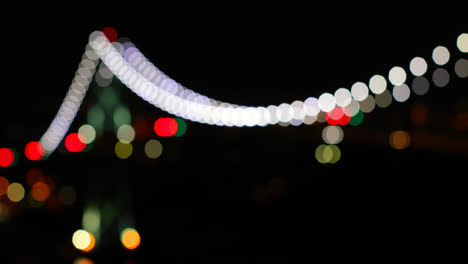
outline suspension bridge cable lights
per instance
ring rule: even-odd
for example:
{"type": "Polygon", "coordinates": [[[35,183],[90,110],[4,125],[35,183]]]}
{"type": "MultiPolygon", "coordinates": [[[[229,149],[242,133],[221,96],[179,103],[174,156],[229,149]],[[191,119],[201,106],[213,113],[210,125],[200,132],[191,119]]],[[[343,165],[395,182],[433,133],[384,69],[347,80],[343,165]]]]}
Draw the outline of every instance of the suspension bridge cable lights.
{"type": "MultiPolygon", "coordinates": [[[[53,152],[64,137],[80,106],[96,68],[99,58],[115,76],[116,76],[130,89],[142,98],[157,107],[172,114],[194,121],[211,125],[232,126],[265,126],[279,123],[310,124],[316,120],[320,111],[328,113],[336,107],[348,103],[349,97],[347,90],[341,90],[336,94],[325,93],[316,98],[311,96],[304,101],[296,101],[292,104],[282,103],[277,106],[271,105],[266,107],[260,106],[252,107],[232,104],[219,101],[197,93],[185,88],[162,73],[135,48],[130,46],[121,54],[121,49],[123,45],[119,44],[119,51],[103,32],[95,31],[91,35],[82,60],[68,92],[54,119],[45,133],[39,141],[44,147],[46,154],[53,152]]],[[[406,71],[400,67],[394,67],[389,71],[388,80],[395,86],[393,92],[396,101],[402,102],[407,100],[409,96],[409,87],[404,84],[406,80],[406,71]]],[[[369,96],[369,89],[365,83],[357,82],[351,87],[351,101],[344,111],[346,115],[352,113],[356,114],[361,113],[359,103],[365,103],[369,96]]],[[[369,83],[370,90],[376,94],[380,94],[385,91],[386,81],[382,76],[374,76],[369,83]]],[[[450,54],[445,47],[439,46],[433,51],[433,59],[439,65],[443,65],[448,61],[450,54]]],[[[457,44],[461,51],[465,50],[466,37],[459,37],[457,44]]],[[[421,65],[422,60],[416,60],[413,66],[421,65]]],[[[366,111],[372,111],[373,107],[369,107],[366,111]]],[[[418,70],[409,69],[419,74],[418,70]]]]}

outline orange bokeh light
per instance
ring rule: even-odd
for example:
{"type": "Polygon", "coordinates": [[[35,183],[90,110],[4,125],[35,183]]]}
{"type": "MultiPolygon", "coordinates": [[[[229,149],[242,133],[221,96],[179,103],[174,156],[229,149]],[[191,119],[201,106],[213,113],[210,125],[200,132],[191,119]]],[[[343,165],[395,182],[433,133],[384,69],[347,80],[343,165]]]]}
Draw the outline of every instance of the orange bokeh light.
{"type": "Polygon", "coordinates": [[[139,234],[135,229],[131,228],[127,228],[123,230],[121,234],[121,241],[124,247],[130,250],[133,250],[137,248],[140,244],[141,240],[141,238],[139,234]]]}
{"type": "Polygon", "coordinates": [[[90,237],[90,242],[88,246],[86,248],[82,249],[81,250],[85,252],[89,252],[94,249],[96,241],[95,238],[92,233],[88,232],[88,233],[90,237]]]}
{"type": "Polygon", "coordinates": [[[32,197],[37,201],[44,201],[48,199],[51,193],[51,191],[49,186],[47,183],[40,181],[38,181],[32,185],[31,192],[32,197]]]}
{"type": "Polygon", "coordinates": [[[7,180],[5,177],[0,176],[0,196],[1,196],[7,193],[8,188],[9,184],[8,178],[7,180]]]}

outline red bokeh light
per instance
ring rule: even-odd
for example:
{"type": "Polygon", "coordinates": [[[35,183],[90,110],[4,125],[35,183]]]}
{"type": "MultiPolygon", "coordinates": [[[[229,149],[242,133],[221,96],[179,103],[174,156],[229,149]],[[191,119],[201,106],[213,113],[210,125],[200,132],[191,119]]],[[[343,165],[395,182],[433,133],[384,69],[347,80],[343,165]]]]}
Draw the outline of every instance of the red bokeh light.
{"type": "Polygon", "coordinates": [[[11,166],[14,162],[15,158],[15,154],[14,153],[11,149],[7,148],[0,148],[0,167],[7,167],[11,166]]]}
{"type": "Polygon", "coordinates": [[[86,147],[86,144],[82,142],[86,142],[85,138],[80,134],[78,133],[70,133],[65,139],[65,146],[69,152],[79,152],[83,151],[86,147]]]}
{"type": "Polygon", "coordinates": [[[107,37],[110,42],[115,42],[117,40],[118,36],[117,31],[112,27],[104,27],[102,30],[102,31],[106,37],[107,37]]]}
{"type": "Polygon", "coordinates": [[[42,159],[45,155],[45,150],[41,143],[36,141],[32,141],[28,143],[27,143],[25,147],[25,153],[26,157],[30,160],[38,160],[42,159]]]}
{"type": "Polygon", "coordinates": [[[172,118],[160,118],[158,119],[157,119],[154,125],[154,130],[157,135],[163,137],[168,137],[172,136],[176,133],[178,129],[178,125],[176,120],[172,118]]]}
{"type": "Polygon", "coordinates": [[[332,110],[325,115],[327,123],[330,125],[342,125],[342,126],[346,125],[350,122],[351,118],[345,114],[342,108],[337,107],[332,110]]]}

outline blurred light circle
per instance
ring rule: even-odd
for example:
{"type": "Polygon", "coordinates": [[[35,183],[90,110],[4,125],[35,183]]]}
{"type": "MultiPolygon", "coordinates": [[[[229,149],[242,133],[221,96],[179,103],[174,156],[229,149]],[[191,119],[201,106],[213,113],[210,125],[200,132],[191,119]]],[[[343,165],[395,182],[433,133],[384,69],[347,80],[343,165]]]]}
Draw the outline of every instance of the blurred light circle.
{"type": "Polygon", "coordinates": [[[351,98],[352,100],[351,94],[349,90],[345,88],[338,88],[340,89],[336,90],[334,95],[335,97],[336,105],[340,107],[345,107],[351,103],[351,98]]]}
{"type": "Polygon", "coordinates": [[[17,202],[21,201],[24,197],[25,193],[25,190],[21,183],[13,182],[8,186],[7,193],[7,197],[13,202],[17,202]]]}
{"type": "Polygon", "coordinates": [[[432,77],[433,83],[438,87],[444,87],[449,83],[450,77],[450,76],[447,70],[442,68],[436,68],[438,69],[434,70],[432,77]]]}
{"type": "Polygon", "coordinates": [[[404,102],[409,99],[410,95],[410,90],[408,86],[406,84],[402,84],[402,85],[395,86],[393,90],[393,96],[396,101],[400,102],[404,102]]]}
{"type": "Polygon", "coordinates": [[[177,123],[177,131],[174,135],[175,137],[179,137],[183,136],[186,132],[187,128],[187,125],[184,119],[177,117],[178,118],[174,118],[177,123]]]}
{"type": "Polygon", "coordinates": [[[366,84],[362,82],[356,82],[351,88],[351,94],[353,98],[357,101],[363,101],[369,94],[369,90],[366,84]]]}
{"type": "Polygon", "coordinates": [[[317,147],[315,152],[315,156],[318,162],[323,164],[327,163],[332,160],[333,154],[333,153],[331,149],[327,149],[327,145],[326,144],[322,144],[317,147]]]}
{"type": "Polygon", "coordinates": [[[88,144],[92,143],[95,139],[96,135],[96,132],[93,126],[87,124],[83,124],[78,130],[78,133],[84,137],[85,141],[85,142],[82,143],[88,144]]]}
{"type": "Polygon", "coordinates": [[[429,86],[430,86],[429,82],[426,77],[420,76],[422,77],[417,77],[413,79],[412,85],[412,89],[414,93],[418,95],[422,95],[426,94],[429,90],[429,86]]]}
{"type": "Polygon", "coordinates": [[[468,60],[464,59],[459,59],[455,64],[455,72],[457,76],[461,78],[465,78],[468,77],[468,60]]]}
{"type": "Polygon", "coordinates": [[[404,69],[398,66],[394,66],[389,72],[389,74],[388,78],[391,83],[396,86],[403,84],[406,80],[406,73],[404,69]]]}
{"type": "Polygon", "coordinates": [[[329,125],[324,128],[322,132],[322,138],[326,144],[336,144],[340,143],[343,139],[344,135],[344,133],[341,127],[332,125],[334,126],[329,125]]]}
{"type": "Polygon", "coordinates": [[[121,233],[121,242],[126,249],[133,250],[137,248],[140,244],[141,240],[141,238],[139,234],[136,229],[130,228],[125,228],[121,233]]]}
{"type": "Polygon", "coordinates": [[[125,159],[129,158],[132,154],[133,152],[133,148],[131,144],[132,143],[127,143],[119,141],[119,142],[116,143],[115,148],[115,154],[121,159],[125,159]]]}
{"type": "Polygon", "coordinates": [[[117,41],[118,37],[117,31],[112,27],[104,27],[102,30],[102,32],[108,39],[110,43],[117,41]]]}
{"type": "Polygon", "coordinates": [[[410,143],[410,136],[406,131],[398,130],[391,133],[389,139],[390,146],[395,149],[402,150],[400,149],[404,149],[408,147],[410,143]]]}
{"type": "Polygon", "coordinates": [[[410,69],[411,73],[415,76],[421,76],[425,74],[428,66],[426,61],[422,58],[420,57],[416,57],[412,59],[410,63],[410,69]]]}
{"type": "Polygon", "coordinates": [[[386,89],[387,85],[387,81],[386,80],[383,76],[379,75],[375,75],[370,79],[369,83],[369,87],[371,91],[375,94],[379,94],[383,93],[386,89]]]}
{"type": "Polygon", "coordinates": [[[375,100],[373,96],[371,95],[369,95],[369,96],[360,102],[360,108],[362,112],[366,113],[370,113],[375,107],[375,100]]]}
{"type": "Polygon", "coordinates": [[[14,151],[8,148],[0,148],[0,167],[8,167],[12,165],[14,163],[15,159],[15,156],[14,151]]]}
{"type": "Polygon", "coordinates": [[[31,190],[31,196],[32,196],[34,200],[42,202],[48,199],[51,193],[51,191],[49,186],[47,183],[40,181],[33,183],[31,190]]]}
{"type": "Polygon", "coordinates": [[[320,108],[319,104],[318,99],[313,97],[308,97],[304,102],[304,104],[306,115],[311,116],[316,116],[320,112],[320,108]]]}
{"type": "Polygon", "coordinates": [[[32,141],[28,143],[27,143],[25,147],[25,156],[30,160],[38,160],[42,159],[45,155],[45,150],[41,143],[36,141],[32,141]]]}
{"type": "Polygon", "coordinates": [[[154,126],[154,130],[157,135],[161,137],[168,137],[172,136],[176,134],[178,129],[178,125],[177,121],[172,118],[158,118],[155,122],[154,126]]]}
{"type": "Polygon", "coordinates": [[[457,39],[457,46],[460,51],[466,53],[468,52],[468,33],[463,33],[459,35],[457,39]]]}
{"type": "Polygon", "coordinates": [[[65,146],[68,151],[73,152],[79,152],[83,151],[86,147],[86,140],[84,136],[78,133],[70,133],[65,139],[65,146]]]}
{"type": "Polygon", "coordinates": [[[344,109],[348,109],[343,111],[345,115],[349,116],[347,117],[352,117],[358,113],[360,109],[360,105],[358,101],[352,100],[350,104],[344,109]]]}
{"type": "Polygon", "coordinates": [[[438,65],[444,65],[449,61],[450,57],[450,53],[448,49],[446,47],[442,46],[438,46],[433,50],[432,57],[434,62],[438,65]]]}
{"type": "Polygon", "coordinates": [[[75,231],[72,237],[72,242],[76,249],[83,250],[85,249],[91,244],[92,240],[90,233],[84,230],[80,229],[76,231],[75,231]]]}
{"type": "Polygon", "coordinates": [[[334,164],[340,160],[341,156],[341,151],[337,145],[328,145],[327,147],[332,153],[332,157],[328,163],[333,164],[334,164]]]}
{"type": "Polygon", "coordinates": [[[8,179],[2,176],[0,176],[0,197],[5,194],[6,194],[9,186],[9,182],[8,179]]]}
{"type": "Polygon", "coordinates": [[[147,141],[145,145],[145,153],[149,158],[154,159],[158,158],[162,153],[163,149],[163,147],[159,140],[154,139],[150,139],[152,140],[147,141]]]}
{"type": "Polygon", "coordinates": [[[135,131],[132,126],[128,125],[125,124],[125,125],[120,126],[117,131],[117,137],[119,140],[120,141],[126,143],[130,143],[134,140],[135,136],[135,131]]]}
{"type": "Polygon", "coordinates": [[[277,116],[279,121],[284,122],[288,122],[292,119],[293,115],[293,111],[292,107],[288,104],[286,103],[284,103],[280,105],[279,106],[277,109],[277,116]]]}
{"type": "Polygon", "coordinates": [[[329,93],[324,93],[319,97],[318,102],[320,109],[324,112],[328,112],[332,110],[335,106],[335,99],[333,95],[329,93]]]}
{"type": "Polygon", "coordinates": [[[384,92],[375,96],[375,101],[376,105],[382,108],[386,108],[387,107],[391,104],[392,100],[392,95],[389,90],[385,90],[384,92]]]}

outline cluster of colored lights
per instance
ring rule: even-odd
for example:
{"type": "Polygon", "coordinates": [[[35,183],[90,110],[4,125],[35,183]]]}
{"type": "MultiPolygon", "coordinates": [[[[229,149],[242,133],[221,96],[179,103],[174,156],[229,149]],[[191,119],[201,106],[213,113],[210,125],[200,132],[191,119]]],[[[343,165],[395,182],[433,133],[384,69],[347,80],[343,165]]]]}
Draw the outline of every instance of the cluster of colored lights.
{"type": "MultiPolygon", "coordinates": [[[[72,243],[74,247],[83,252],[88,252],[92,251],[95,247],[97,242],[95,237],[92,233],[82,229],[78,229],[73,233],[72,238],[72,243]]],[[[126,228],[121,231],[120,235],[120,239],[122,246],[128,250],[134,250],[139,247],[141,242],[141,238],[137,230],[133,228],[126,228]]]]}
{"type": "Polygon", "coordinates": [[[18,206],[19,204],[21,208],[34,207],[32,208],[44,207],[51,211],[58,209],[64,206],[70,206],[75,202],[76,196],[74,188],[70,186],[64,186],[57,188],[54,180],[50,177],[45,175],[42,169],[38,168],[30,168],[25,175],[25,182],[11,181],[6,177],[0,175],[0,223],[8,220],[11,215],[17,212],[18,206]]]}

